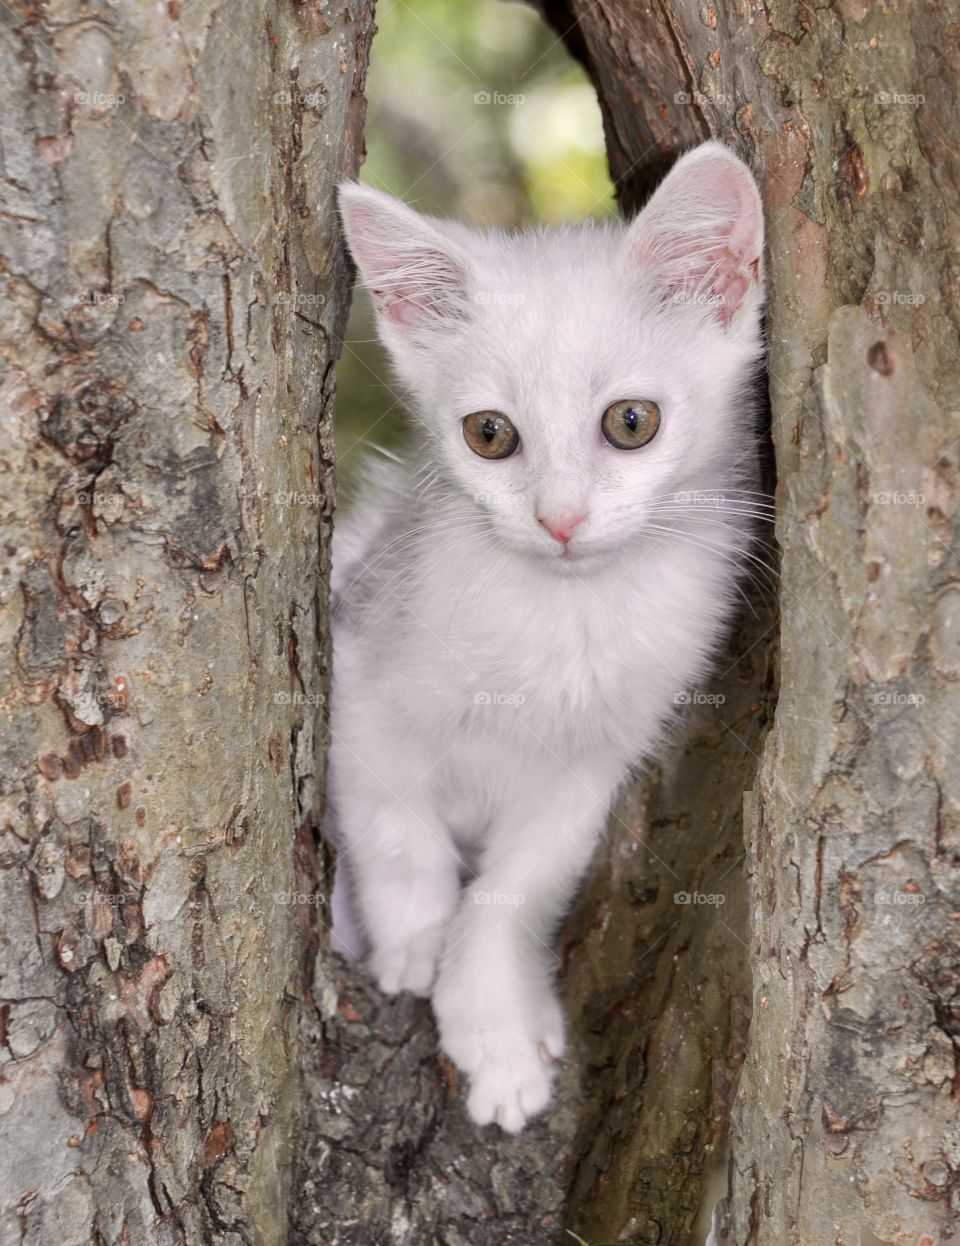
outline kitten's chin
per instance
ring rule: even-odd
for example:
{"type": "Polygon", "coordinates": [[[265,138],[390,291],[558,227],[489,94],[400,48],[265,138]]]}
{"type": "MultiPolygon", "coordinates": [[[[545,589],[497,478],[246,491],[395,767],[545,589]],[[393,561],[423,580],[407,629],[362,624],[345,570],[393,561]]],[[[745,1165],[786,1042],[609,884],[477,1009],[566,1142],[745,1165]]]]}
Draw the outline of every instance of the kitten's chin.
{"type": "Polygon", "coordinates": [[[615,560],[618,550],[592,547],[578,549],[575,543],[562,549],[545,548],[539,545],[522,547],[519,551],[523,553],[528,561],[534,564],[544,572],[561,577],[581,577],[607,569],[615,560]]]}
{"type": "Polygon", "coordinates": [[[616,565],[626,550],[626,543],[605,544],[594,541],[584,543],[576,538],[563,548],[557,541],[549,543],[526,539],[526,534],[501,529],[496,532],[498,546],[541,572],[561,577],[583,576],[606,570],[616,565]]]}

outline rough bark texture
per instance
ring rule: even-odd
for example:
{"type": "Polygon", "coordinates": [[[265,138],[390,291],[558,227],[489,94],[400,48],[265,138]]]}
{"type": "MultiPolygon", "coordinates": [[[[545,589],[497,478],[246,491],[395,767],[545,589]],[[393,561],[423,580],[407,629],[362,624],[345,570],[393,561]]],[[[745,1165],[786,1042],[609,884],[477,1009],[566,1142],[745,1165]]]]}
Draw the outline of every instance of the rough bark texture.
{"type": "Polygon", "coordinates": [[[0,1241],[25,1245],[285,1242],[296,1094],[292,1068],[303,941],[294,893],[296,829],[316,822],[316,694],[324,662],[325,552],[332,504],[329,411],[333,355],[346,304],[346,269],[337,238],[331,186],[358,164],[371,5],[360,2],[332,11],[273,3],[65,4],[3,6],[0,234],[3,546],[0,753],[0,881],[3,928],[0,992],[0,1241]]]}
{"type": "Polygon", "coordinates": [[[435,1027],[428,1003],[407,996],[385,1001],[360,968],[347,968],[320,958],[315,983],[316,1016],[304,1027],[305,1053],[316,1072],[307,1082],[305,1142],[297,1182],[299,1210],[291,1242],[296,1246],[420,1246],[525,1246],[556,1241],[572,1167],[572,1141],[576,1125],[577,1068],[566,1067],[557,1109],[514,1138],[494,1128],[481,1131],[467,1118],[456,1069],[437,1054],[435,1027]]]}
{"type": "MultiPolygon", "coordinates": [[[[959,968],[955,935],[958,777],[955,750],[960,604],[954,536],[958,438],[957,239],[960,161],[953,140],[960,58],[960,15],[951,3],[882,7],[852,0],[821,5],[668,0],[660,7],[574,0],[550,13],[598,83],[614,173],[632,202],[662,155],[709,133],[732,144],[756,170],[768,208],[770,382],[783,571],[781,691],[748,817],[753,1023],[734,1117],[727,1240],[739,1244],[933,1244],[953,1238],[960,1201],[960,1134],[956,1121],[959,968]]],[[[651,1134],[634,1147],[620,1145],[605,1117],[593,1153],[581,1160],[577,1204],[595,1225],[608,1190],[645,1189],[663,1207],[675,1173],[654,1173],[659,1140],[651,1134]]],[[[681,1206],[649,1229],[618,1198],[606,1206],[605,1236],[683,1242],[681,1206]]],[[[669,1105],[693,1080],[676,1064],[682,1085],[650,1085],[669,1105]]],[[[731,793],[718,792],[718,808],[732,814],[731,793]]]]}

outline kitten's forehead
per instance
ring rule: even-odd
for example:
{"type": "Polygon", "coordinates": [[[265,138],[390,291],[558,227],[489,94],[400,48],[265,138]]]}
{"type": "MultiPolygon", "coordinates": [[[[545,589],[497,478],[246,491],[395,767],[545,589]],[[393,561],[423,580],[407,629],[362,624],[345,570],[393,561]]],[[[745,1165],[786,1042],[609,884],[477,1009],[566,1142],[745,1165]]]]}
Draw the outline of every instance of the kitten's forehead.
{"type": "Polygon", "coordinates": [[[479,305],[523,306],[526,301],[535,301],[541,314],[565,310],[566,296],[574,300],[593,300],[608,291],[622,265],[622,226],[581,225],[534,231],[510,236],[484,236],[481,245],[474,248],[474,279],[479,305]],[[500,298],[485,304],[484,294],[498,294],[500,298]]]}
{"type": "Polygon", "coordinates": [[[477,257],[474,279],[472,329],[467,342],[467,358],[492,381],[510,388],[516,401],[536,404],[538,400],[559,401],[558,414],[565,406],[578,407],[644,371],[662,352],[663,327],[656,313],[656,292],[623,271],[620,227],[581,227],[487,241],[477,257]]]}

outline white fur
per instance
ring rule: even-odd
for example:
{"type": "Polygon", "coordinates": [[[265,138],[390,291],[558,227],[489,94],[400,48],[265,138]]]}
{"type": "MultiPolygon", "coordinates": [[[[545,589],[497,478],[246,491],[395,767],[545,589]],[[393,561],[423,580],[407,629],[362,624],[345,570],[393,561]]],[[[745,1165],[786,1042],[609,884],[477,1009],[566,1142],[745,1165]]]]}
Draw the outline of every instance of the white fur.
{"type": "MultiPolygon", "coordinates": [[[[590,861],[615,794],[631,766],[658,747],[674,713],[677,695],[701,685],[733,604],[757,502],[751,383],[761,351],[762,212],[747,168],[719,144],[709,142],[682,158],[632,226],[584,225],[512,237],[476,234],[455,223],[426,220],[387,196],[355,184],[341,187],[341,209],[350,246],[375,300],[380,330],[416,421],[417,437],[405,459],[376,466],[354,514],[338,524],[334,552],[335,625],[330,785],[341,882],[348,873],[375,976],[384,990],[431,993],[443,1048],[470,1079],[468,1108],[474,1120],[516,1130],[549,1102],[552,1064],[564,1051],[563,1016],[554,992],[551,937],[590,861]],[[628,452],[610,447],[599,429],[605,407],[624,398],[654,400],[663,422],[651,444],[628,452]],[[515,456],[492,462],[471,452],[460,429],[467,413],[491,409],[507,414],[521,434],[515,456]],[[585,513],[565,552],[537,519],[585,513]]],[[[356,946],[340,892],[334,931],[343,951],[356,946]]]]}

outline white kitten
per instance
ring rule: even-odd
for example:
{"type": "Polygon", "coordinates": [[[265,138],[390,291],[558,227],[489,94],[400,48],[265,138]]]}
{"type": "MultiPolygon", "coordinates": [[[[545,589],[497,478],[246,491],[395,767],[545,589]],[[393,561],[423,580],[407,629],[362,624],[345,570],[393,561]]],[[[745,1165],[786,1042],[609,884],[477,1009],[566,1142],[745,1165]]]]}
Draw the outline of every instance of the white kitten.
{"type": "MultiPolygon", "coordinates": [[[[424,218],[390,197],[359,185],[341,186],[341,210],[349,245],[376,305],[379,328],[418,425],[415,447],[405,460],[377,467],[357,508],[337,529],[334,551],[335,624],[330,785],[341,881],[346,868],[378,982],[384,991],[431,993],[443,1048],[470,1079],[469,1112],[514,1132],[549,1103],[553,1062],[564,1050],[564,1018],[554,990],[551,937],[591,859],[618,787],[632,765],[657,747],[682,695],[700,685],[730,612],[757,504],[751,386],[761,354],[763,210],[748,168],[713,141],[683,156],[632,225],[584,225],[509,237],[424,218]]],[[[339,947],[353,943],[341,891],[334,904],[339,947]]]]}

